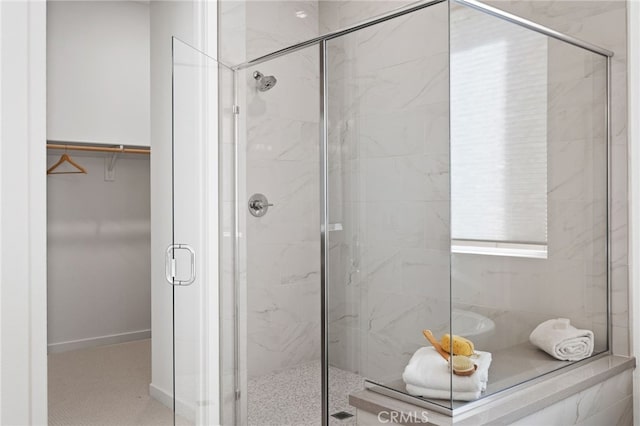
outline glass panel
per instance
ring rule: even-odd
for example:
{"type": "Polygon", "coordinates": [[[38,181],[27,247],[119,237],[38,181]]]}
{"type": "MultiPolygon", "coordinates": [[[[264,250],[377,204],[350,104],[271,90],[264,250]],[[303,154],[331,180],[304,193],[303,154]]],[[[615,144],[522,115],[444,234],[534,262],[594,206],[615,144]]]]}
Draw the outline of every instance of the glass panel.
{"type": "MultiPolygon", "coordinates": [[[[217,413],[213,411],[219,403],[210,399],[218,394],[218,336],[217,321],[209,315],[218,313],[212,307],[218,304],[218,277],[220,265],[218,254],[218,222],[227,223],[229,219],[225,214],[219,215],[219,195],[218,191],[219,173],[227,173],[227,169],[218,169],[220,153],[223,145],[218,133],[218,82],[230,82],[231,71],[218,65],[216,61],[178,40],[173,39],[173,217],[173,250],[168,253],[175,264],[173,295],[173,400],[176,424],[212,424],[217,422],[217,413]]],[[[221,91],[221,118],[230,113],[229,96],[223,96],[221,91]]]]}
{"type": "MultiPolygon", "coordinates": [[[[485,254],[453,253],[451,262],[453,303],[452,324],[453,332],[474,342],[476,352],[490,352],[492,356],[488,385],[483,397],[568,365],[572,362],[557,359],[534,345],[540,338],[529,339],[532,331],[544,321],[566,317],[575,328],[594,332],[594,352],[577,350],[573,359],[581,359],[607,350],[607,167],[606,110],[606,58],[464,6],[451,5],[451,34],[452,212],[454,237],[482,242],[499,240],[503,243],[533,242],[539,247],[522,247],[517,257],[504,254],[499,245],[485,254]]],[[[582,334],[569,328],[562,331],[563,335],[582,334]]],[[[548,331],[541,335],[551,338],[556,331],[548,331]]]]}
{"type": "MultiPolygon", "coordinates": [[[[241,391],[238,424],[319,423],[321,414],[319,213],[323,201],[328,204],[327,257],[329,423],[354,413],[347,396],[366,387],[444,412],[607,350],[607,211],[606,58],[458,4],[441,3],[326,41],[325,74],[320,76],[318,45],[288,54],[237,73],[243,116],[239,123],[237,170],[238,180],[236,303],[238,310],[236,384],[241,391]],[[551,318],[567,320],[587,337],[585,354],[576,349],[570,360],[558,360],[536,347],[535,328],[551,318]],[[319,201],[319,77],[327,85],[328,199],[319,201]],[[478,369],[470,379],[456,376],[432,346],[442,346],[450,353],[467,353],[478,369]],[[429,329],[436,338],[426,341],[424,331],[429,329]]],[[[564,320],[556,326],[573,333],[564,320]]]]}
{"type": "Polygon", "coordinates": [[[442,3],[327,41],[329,168],[329,313],[330,415],[340,411],[355,412],[348,402],[349,394],[363,389],[365,379],[385,389],[426,397],[439,407],[450,408],[450,372],[446,362],[425,338],[422,330],[431,330],[437,340],[450,331],[449,114],[449,81],[448,4],[442,3]],[[432,368],[429,374],[420,374],[421,368],[432,368]]]}
{"type": "Polygon", "coordinates": [[[241,379],[245,419],[240,419],[240,424],[319,424],[321,420],[320,270],[319,127],[320,88],[319,83],[319,47],[312,46],[246,69],[238,74],[241,104],[241,149],[244,164],[240,164],[240,222],[243,226],[241,248],[246,259],[246,279],[241,281],[240,316],[244,321],[239,327],[245,346],[240,351],[241,379]],[[255,204],[249,211],[248,201],[258,193],[267,197],[262,206],[255,204]]]}
{"type": "Polygon", "coordinates": [[[236,153],[237,116],[234,112],[237,72],[230,72],[225,69],[221,69],[218,76],[219,118],[220,149],[219,174],[220,183],[219,187],[221,203],[219,225],[221,234],[220,255],[220,289],[219,293],[220,319],[220,393],[220,424],[225,425],[239,424],[236,403],[236,391],[239,387],[237,372],[237,359],[240,343],[237,337],[237,323],[236,314],[239,276],[237,263],[239,246],[236,234],[237,221],[236,196],[236,171],[238,159],[236,153]]]}

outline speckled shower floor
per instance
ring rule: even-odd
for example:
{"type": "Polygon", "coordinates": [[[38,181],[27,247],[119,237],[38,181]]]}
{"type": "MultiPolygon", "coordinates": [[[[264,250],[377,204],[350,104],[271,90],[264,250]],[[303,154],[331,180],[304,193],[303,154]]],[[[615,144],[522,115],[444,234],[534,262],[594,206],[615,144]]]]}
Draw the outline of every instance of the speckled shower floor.
{"type": "MultiPolygon", "coordinates": [[[[254,426],[266,426],[270,425],[285,426],[308,426],[320,424],[321,402],[321,370],[320,361],[300,365],[290,369],[250,379],[248,383],[248,424],[254,426]]],[[[330,425],[355,425],[355,409],[348,404],[348,395],[364,388],[364,378],[356,374],[336,368],[330,367],[329,377],[330,389],[330,414],[342,411],[350,412],[354,416],[344,420],[340,420],[330,417],[330,425]]]]}
{"type": "MultiPolygon", "coordinates": [[[[258,377],[249,381],[248,419],[251,426],[293,426],[319,425],[321,398],[320,382],[321,378],[320,361],[293,367],[287,370],[258,377]]],[[[527,342],[498,352],[494,353],[490,371],[490,381],[484,397],[571,364],[553,359],[527,342]]],[[[364,388],[364,377],[330,366],[330,414],[342,411],[350,412],[354,416],[341,421],[330,416],[330,425],[355,425],[355,410],[348,402],[348,395],[364,388]]],[[[404,381],[398,380],[386,382],[385,386],[405,393],[404,381]]],[[[449,401],[431,400],[436,404],[446,406],[450,405],[449,401]]],[[[462,406],[466,402],[454,402],[452,409],[462,406]]]]}

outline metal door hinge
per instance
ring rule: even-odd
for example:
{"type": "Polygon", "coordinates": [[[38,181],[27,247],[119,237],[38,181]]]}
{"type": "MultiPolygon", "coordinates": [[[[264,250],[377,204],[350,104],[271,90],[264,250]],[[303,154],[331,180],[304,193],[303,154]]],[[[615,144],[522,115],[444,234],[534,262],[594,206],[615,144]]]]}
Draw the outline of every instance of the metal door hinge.
{"type": "Polygon", "coordinates": [[[240,109],[239,105],[234,105],[232,109],[233,110],[233,114],[238,115],[239,115],[240,111],[240,109]]]}
{"type": "Polygon", "coordinates": [[[235,398],[236,400],[240,400],[241,395],[241,391],[239,390],[235,390],[235,398]]]}

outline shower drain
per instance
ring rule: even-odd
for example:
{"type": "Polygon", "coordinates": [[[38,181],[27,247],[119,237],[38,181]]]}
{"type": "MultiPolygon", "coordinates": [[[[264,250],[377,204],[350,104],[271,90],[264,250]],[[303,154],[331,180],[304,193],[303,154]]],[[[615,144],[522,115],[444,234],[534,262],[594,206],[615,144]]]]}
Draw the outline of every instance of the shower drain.
{"type": "Polygon", "coordinates": [[[341,411],[333,414],[331,416],[337,419],[342,420],[352,417],[354,415],[345,411],[341,411]]]}

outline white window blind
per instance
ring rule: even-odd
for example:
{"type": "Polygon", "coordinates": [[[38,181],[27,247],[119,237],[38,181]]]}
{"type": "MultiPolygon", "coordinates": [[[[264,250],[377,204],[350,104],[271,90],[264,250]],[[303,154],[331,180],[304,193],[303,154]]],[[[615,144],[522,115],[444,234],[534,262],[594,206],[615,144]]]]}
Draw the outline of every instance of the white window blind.
{"type": "Polygon", "coordinates": [[[451,155],[452,238],[462,240],[513,242],[546,244],[547,236],[547,38],[509,23],[503,23],[472,10],[459,9],[452,15],[451,46],[451,155]]]}

